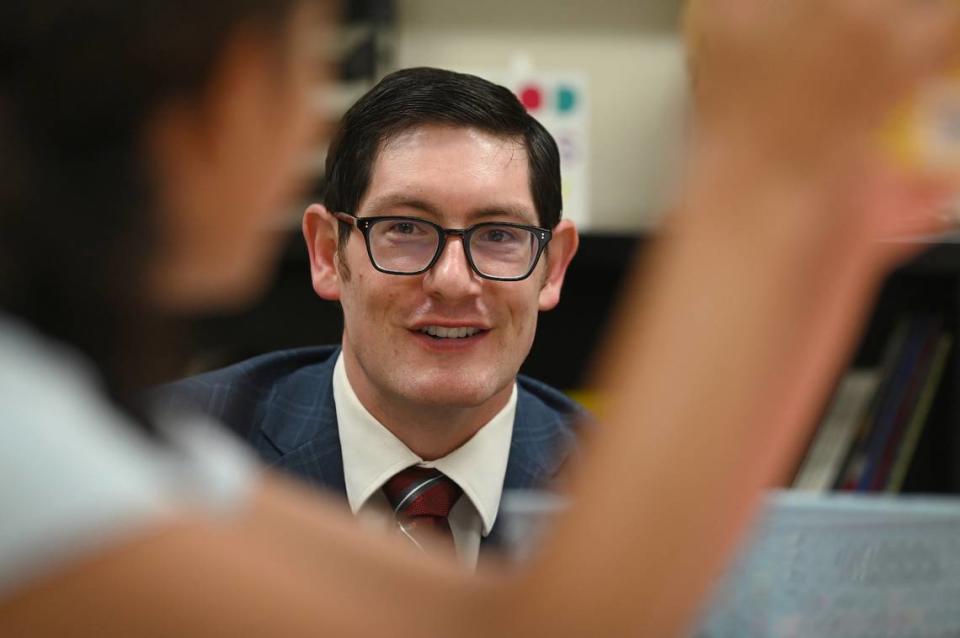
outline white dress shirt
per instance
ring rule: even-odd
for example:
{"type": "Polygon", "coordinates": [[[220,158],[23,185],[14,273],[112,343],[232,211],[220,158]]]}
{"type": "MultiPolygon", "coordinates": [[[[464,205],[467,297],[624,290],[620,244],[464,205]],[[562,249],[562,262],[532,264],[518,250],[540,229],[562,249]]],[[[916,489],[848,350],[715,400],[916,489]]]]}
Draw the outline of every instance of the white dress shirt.
{"type": "Polygon", "coordinates": [[[381,487],[396,473],[412,465],[436,468],[456,483],[464,492],[453,508],[448,516],[458,557],[471,568],[476,566],[481,537],[489,534],[497,517],[507,465],[517,401],[517,390],[515,382],[506,406],[468,441],[446,456],[432,461],[424,461],[373,417],[361,403],[350,385],[341,353],[336,362],[333,377],[333,387],[339,435],[342,449],[345,483],[349,506],[363,524],[385,529],[395,528],[393,515],[381,487]]]}

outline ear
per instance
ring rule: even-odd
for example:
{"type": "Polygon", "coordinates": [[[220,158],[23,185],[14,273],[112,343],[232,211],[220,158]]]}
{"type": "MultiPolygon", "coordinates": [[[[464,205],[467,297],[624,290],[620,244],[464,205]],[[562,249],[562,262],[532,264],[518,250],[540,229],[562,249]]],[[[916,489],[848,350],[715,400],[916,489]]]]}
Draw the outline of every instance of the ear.
{"type": "Polygon", "coordinates": [[[539,310],[544,311],[552,309],[559,303],[561,290],[567,269],[578,248],[579,242],[579,235],[573,222],[569,220],[563,220],[554,228],[551,241],[546,251],[547,271],[539,296],[539,310]]]}
{"type": "Polygon", "coordinates": [[[322,204],[310,204],[305,212],[302,223],[302,230],[309,254],[312,285],[318,296],[327,300],[340,300],[340,279],[338,267],[338,221],[322,204]]]}

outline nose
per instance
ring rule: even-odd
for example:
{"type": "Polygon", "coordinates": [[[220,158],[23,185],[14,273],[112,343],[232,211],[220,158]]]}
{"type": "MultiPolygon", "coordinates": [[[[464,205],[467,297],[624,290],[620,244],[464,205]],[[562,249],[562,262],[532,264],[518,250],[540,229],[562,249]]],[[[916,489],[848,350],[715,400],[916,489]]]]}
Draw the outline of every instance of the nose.
{"type": "Polygon", "coordinates": [[[443,250],[436,263],[425,275],[423,282],[424,289],[429,294],[441,297],[449,301],[461,299],[479,294],[482,280],[472,269],[468,263],[462,237],[449,236],[443,250]]]}

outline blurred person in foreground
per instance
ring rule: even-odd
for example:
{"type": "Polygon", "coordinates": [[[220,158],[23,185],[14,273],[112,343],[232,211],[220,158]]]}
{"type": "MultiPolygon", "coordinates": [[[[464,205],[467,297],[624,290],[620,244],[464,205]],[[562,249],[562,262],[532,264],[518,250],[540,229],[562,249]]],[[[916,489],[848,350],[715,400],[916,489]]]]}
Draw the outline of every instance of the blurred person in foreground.
{"type": "Polygon", "coordinates": [[[572,485],[573,505],[528,565],[470,575],[450,561],[415,551],[398,539],[366,532],[312,492],[254,468],[245,455],[211,429],[149,423],[130,409],[124,366],[144,335],[136,332],[142,318],[246,300],[260,288],[269,247],[258,229],[287,199],[306,139],[307,35],[301,3],[32,1],[5,2],[0,9],[0,243],[0,302],[5,314],[0,332],[0,408],[6,436],[0,451],[0,635],[347,635],[351,636],[674,635],[682,632],[751,519],[763,488],[790,463],[835,370],[845,358],[867,302],[887,269],[908,250],[877,238],[934,228],[943,189],[893,174],[878,163],[875,135],[894,104],[947,63],[960,39],[960,9],[954,3],[895,0],[732,0],[704,3],[698,82],[698,135],[681,205],[643,271],[644,295],[630,287],[602,374],[610,406],[572,485]]]}
{"type": "MultiPolygon", "coordinates": [[[[313,347],[273,352],[162,388],[158,404],[168,410],[195,408],[223,423],[249,441],[264,462],[338,494],[370,527],[402,528],[411,521],[399,503],[419,488],[450,492],[437,514],[441,547],[453,545],[462,561],[473,566],[481,549],[497,548],[503,542],[496,523],[503,490],[548,488],[575,446],[575,426],[584,412],[561,393],[518,372],[533,343],[539,313],[558,304],[564,274],[577,248],[578,234],[571,220],[561,220],[560,156],[555,141],[509,90],[472,75],[431,68],[412,68],[390,74],[348,109],[328,153],[323,201],[307,208],[303,223],[315,292],[322,298],[341,301],[344,323],[341,347],[313,347]]],[[[410,534],[406,537],[422,545],[429,537],[410,534]]]]}

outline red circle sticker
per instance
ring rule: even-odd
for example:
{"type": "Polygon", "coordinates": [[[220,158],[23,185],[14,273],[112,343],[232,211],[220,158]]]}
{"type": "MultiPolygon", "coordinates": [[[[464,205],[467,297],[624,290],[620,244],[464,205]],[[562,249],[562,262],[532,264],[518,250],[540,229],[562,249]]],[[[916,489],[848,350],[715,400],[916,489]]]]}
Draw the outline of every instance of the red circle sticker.
{"type": "Polygon", "coordinates": [[[542,92],[537,86],[528,86],[521,89],[519,96],[521,102],[526,109],[531,111],[539,109],[541,107],[543,100],[542,92]]]}

